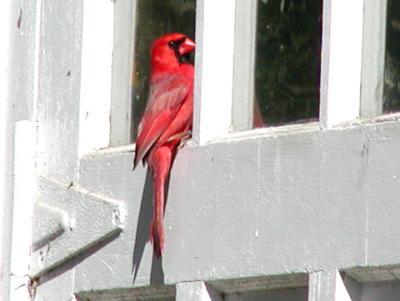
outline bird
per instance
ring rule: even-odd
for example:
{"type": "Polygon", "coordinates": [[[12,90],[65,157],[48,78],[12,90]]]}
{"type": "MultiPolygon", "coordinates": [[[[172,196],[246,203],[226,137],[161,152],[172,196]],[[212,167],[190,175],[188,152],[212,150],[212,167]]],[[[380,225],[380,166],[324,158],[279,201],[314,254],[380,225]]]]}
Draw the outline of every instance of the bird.
{"type": "Polygon", "coordinates": [[[153,213],[150,228],[150,237],[155,255],[159,258],[163,255],[165,240],[163,221],[166,197],[165,192],[165,186],[170,174],[172,165],[180,145],[191,137],[193,114],[193,95],[194,67],[189,56],[195,51],[195,44],[187,35],[180,33],[170,33],[160,37],[153,42],[151,47],[149,93],[148,101],[138,127],[133,165],[134,170],[141,160],[143,165],[147,165],[152,177],[153,189],[153,213]]]}

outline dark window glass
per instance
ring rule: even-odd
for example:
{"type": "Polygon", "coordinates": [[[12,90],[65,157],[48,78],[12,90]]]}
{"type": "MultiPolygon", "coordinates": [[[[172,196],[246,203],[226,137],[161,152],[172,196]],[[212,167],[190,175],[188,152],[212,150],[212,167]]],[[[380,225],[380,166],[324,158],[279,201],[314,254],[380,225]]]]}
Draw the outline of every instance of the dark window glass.
{"type": "Polygon", "coordinates": [[[180,32],[185,34],[194,40],[195,30],[195,0],[137,0],[137,6],[135,48],[134,62],[132,78],[132,101],[133,105],[132,114],[133,118],[132,129],[134,139],[137,134],[137,128],[145,107],[148,95],[148,86],[150,63],[150,49],[152,41],[164,34],[175,32],[180,32]]]}
{"type": "Polygon", "coordinates": [[[385,73],[384,78],[384,89],[383,110],[385,113],[397,111],[400,111],[400,0],[388,0],[387,16],[386,39],[385,73]]]}
{"type": "Polygon", "coordinates": [[[320,64],[321,56],[322,0],[259,0],[258,7],[255,84],[255,102],[254,127],[276,125],[313,120],[317,120],[319,115],[320,64]]]}

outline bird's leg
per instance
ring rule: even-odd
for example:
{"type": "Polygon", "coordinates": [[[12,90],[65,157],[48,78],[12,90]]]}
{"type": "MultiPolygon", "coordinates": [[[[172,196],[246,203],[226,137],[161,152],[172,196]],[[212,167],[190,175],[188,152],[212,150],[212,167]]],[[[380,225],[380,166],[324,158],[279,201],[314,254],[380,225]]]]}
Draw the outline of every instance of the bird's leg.
{"type": "Polygon", "coordinates": [[[182,139],[178,147],[179,149],[183,147],[189,140],[192,136],[192,132],[189,130],[183,133],[182,139]]]}
{"type": "Polygon", "coordinates": [[[191,137],[192,133],[190,130],[186,130],[188,131],[181,132],[177,134],[170,137],[167,142],[170,142],[176,140],[180,140],[180,143],[179,148],[183,147],[186,143],[191,137]]]}

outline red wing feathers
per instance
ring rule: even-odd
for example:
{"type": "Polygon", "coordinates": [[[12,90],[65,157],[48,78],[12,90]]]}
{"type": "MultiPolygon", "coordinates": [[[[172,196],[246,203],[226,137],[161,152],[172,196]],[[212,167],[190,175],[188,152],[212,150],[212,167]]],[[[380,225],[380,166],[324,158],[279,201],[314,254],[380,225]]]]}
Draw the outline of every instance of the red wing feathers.
{"type": "Polygon", "coordinates": [[[181,106],[188,94],[191,84],[184,76],[178,74],[172,76],[164,77],[151,85],[149,99],[143,116],[139,126],[139,132],[136,141],[136,145],[134,163],[134,168],[146,155],[152,146],[156,143],[158,139],[164,132],[175,118],[181,106]]]}

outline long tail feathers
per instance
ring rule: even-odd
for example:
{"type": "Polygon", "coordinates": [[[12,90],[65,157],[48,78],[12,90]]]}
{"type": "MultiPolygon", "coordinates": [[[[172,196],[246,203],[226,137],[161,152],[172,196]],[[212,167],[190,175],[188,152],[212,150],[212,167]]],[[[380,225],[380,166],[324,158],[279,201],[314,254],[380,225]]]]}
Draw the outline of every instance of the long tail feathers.
{"type": "Polygon", "coordinates": [[[164,193],[165,189],[164,185],[165,181],[165,177],[164,173],[157,173],[155,177],[153,183],[154,187],[153,212],[153,216],[151,224],[150,233],[150,238],[153,244],[154,251],[158,258],[162,256],[164,247],[164,230],[163,226],[164,206],[164,193]]]}
{"type": "Polygon", "coordinates": [[[168,145],[154,149],[149,155],[148,162],[153,178],[153,216],[150,231],[150,239],[153,244],[154,252],[158,258],[162,256],[164,247],[165,238],[163,224],[165,196],[165,184],[169,175],[172,159],[172,151],[176,149],[168,145]]]}
{"type": "Polygon", "coordinates": [[[163,223],[165,198],[165,184],[169,176],[172,163],[176,153],[178,142],[171,142],[171,143],[158,147],[152,150],[147,160],[148,165],[152,173],[153,179],[153,216],[150,231],[150,239],[153,244],[154,252],[159,259],[163,254],[165,238],[163,223]]]}
{"type": "Polygon", "coordinates": [[[164,245],[164,233],[163,224],[162,220],[154,219],[153,219],[151,223],[150,236],[150,238],[153,244],[153,247],[155,255],[159,258],[163,255],[164,245]]]}

